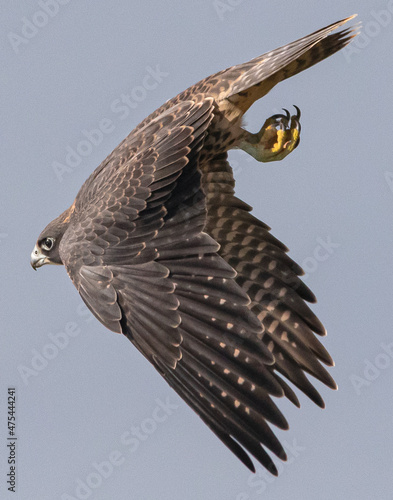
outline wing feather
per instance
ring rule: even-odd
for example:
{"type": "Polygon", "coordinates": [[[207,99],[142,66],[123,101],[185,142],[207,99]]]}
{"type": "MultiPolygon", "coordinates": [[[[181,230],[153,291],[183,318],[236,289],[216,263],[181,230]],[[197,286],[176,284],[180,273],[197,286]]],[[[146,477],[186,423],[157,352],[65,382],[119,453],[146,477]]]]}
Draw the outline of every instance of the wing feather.
{"type": "Polygon", "coordinates": [[[315,296],[298,276],[304,273],[302,269],[287,256],[287,247],[270,235],[268,226],[259,223],[250,213],[251,207],[235,198],[232,171],[227,161],[227,157],[224,153],[203,169],[207,171],[208,182],[203,175],[204,188],[207,192],[208,208],[208,220],[206,230],[221,246],[219,253],[237,272],[236,281],[248,295],[251,301],[249,306],[259,319],[264,327],[263,341],[274,356],[275,362],[270,368],[277,378],[287,396],[295,405],[299,405],[298,399],[292,390],[278,374],[282,374],[320,406],[324,405],[322,398],[306,377],[305,371],[331,388],[336,389],[335,382],[321,363],[332,366],[333,360],[325,348],[318,340],[314,334],[325,335],[326,331],[320,321],[304,301],[315,302],[315,296]],[[228,180],[226,189],[216,188],[222,185],[224,179],[228,180]]]}

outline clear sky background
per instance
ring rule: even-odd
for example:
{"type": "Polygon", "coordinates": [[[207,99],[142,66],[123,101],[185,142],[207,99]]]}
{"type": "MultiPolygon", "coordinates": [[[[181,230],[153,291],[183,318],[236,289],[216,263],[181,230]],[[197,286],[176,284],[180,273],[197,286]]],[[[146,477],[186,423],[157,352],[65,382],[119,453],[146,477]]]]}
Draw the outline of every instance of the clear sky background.
{"type": "Polygon", "coordinates": [[[109,2],[102,0],[64,1],[43,16],[44,1],[3,2],[1,10],[1,181],[0,185],[1,311],[2,333],[0,411],[0,497],[39,500],[92,499],[107,500],[316,500],[392,500],[393,334],[392,330],[393,182],[392,145],[393,90],[393,4],[392,0],[316,2],[312,0],[272,2],[254,0],[109,2]],[[64,268],[46,266],[35,274],[29,265],[30,253],[42,228],[71,204],[85,178],[142,119],[168,99],[207,75],[257,56],[357,12],[364,32],[349,51],[340,53],[276,87],[247,114],[248,129],[257,132],[267,116],[295,103],[302,109],[302,140],[299,148],[281,163],[260,164],[241,153],[231,153],[239,196],[254,207],[254,214],[272,227],[272,233],[291,248],[290,256],[306,268],[306,282],[319,298],[314,309],[327,328],[329,336],[323,341],[337,363],[331,372],[340,386],[337,393],[318,384],[328,408],[321,410],[301,396],[301,410],[284,401],[279,402],[292,428],[278,433],[288,450],[289,462],[280,466],[280,478],[272,478],[261,467],[252,475],[177,396],[126,338],[108,331],[88,315],[64,268]],[[17,387],[17,494],[9,494],[6,489],[7,387],[17,387]],[[59,171],[71,150],[84,153],[67,171],[59,171]],[[131,106],[121,104],[122,94],[132,95],[131,106]],[[157,85],[145,77],[153,71],[157,85]],[[91,135],[100,126],[105,132],[91,135]]]}

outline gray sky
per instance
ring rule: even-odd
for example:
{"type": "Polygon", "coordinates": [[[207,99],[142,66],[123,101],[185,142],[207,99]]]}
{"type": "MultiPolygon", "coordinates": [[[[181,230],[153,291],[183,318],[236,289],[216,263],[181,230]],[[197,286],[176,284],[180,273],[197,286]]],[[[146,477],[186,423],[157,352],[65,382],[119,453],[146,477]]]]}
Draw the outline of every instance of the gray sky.
{"type": "Polygon", "coordinates": [[[393,104],[392,1],[331,1],[327,5],[310,0],[263,3],[259,0],[108,2],[101,0],[43,2],[4,2],[1,17],[1,106],[2,162],[0,244],[2,249],[1,308],[3,347],[1,351],[2,439],[0,497],[39,500],[67,499],[206,500],[311,499],[388,500],[392,498],[393,335],[392,330],[393,169],[391,147],[393,104]],[[278,86],[247,114],[247,127],[256,132],[268,115],[296,103],[302,110],[302,140],[299,148],[281,163],[259,164],[242,153],[230,153],[236,175],[238,196],[254,206],[254,214],[272,227],[272,233],[291,248],[290,256],[307,270],[305,279],[319,299],[314,309],[330,333],[324,342],[337,364],[331,372],[340,386],[337,393],[319,385],[328,408],[322,411],[301,396],[301,410],[284,401],[279,402],[292,428],[278,434],[288,449],[289,462],[280,466],[280,478],[272,478],[260,467],[253,476],[219,441],[124,337],[107,331],[80,306],[82,302],[63,268],[46,267],[34,274],[28,260],[39,231],[71,203],[84,180],[113,148],[151,111],[198,80],[228,66],[248,60],[356,12],[363,23],[363,34],[348,52],[340,53],[278,86]],[[17,495],[6,493],[7,387],[17,388],[17,495]],[[133,96],[130,107],[121,103],[123,93],[133,96]],[[91,133],[101,126],[103,133],[91,133]]]}

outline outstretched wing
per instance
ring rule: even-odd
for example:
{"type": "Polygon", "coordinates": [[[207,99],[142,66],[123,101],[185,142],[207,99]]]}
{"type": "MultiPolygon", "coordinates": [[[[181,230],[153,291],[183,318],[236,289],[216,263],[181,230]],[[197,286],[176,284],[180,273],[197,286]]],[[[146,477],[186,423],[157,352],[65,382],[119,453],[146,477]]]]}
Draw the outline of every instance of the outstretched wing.
{"type": "Polygon", "coordinates": [[[224,153],[210,162],[203,177],[203,185],[207,195],[208,216],[206,230],[220,245],[219,253],[230,266],[237,271],[236,281],[250,299],[249,307],[259,318],[264,328],[263,341],[274,356],[275,363],[268,368],[287,396],[296,406],[300,405],[294,392],[278,374],[283,375],[306,394],[318,405],[323,407],[324,403],[319,393],[306,377],[305,371],[335,390],[335,382],[320,362],[333,366],[333,360],[314,334],[326,335],[324,327],[305,302],[315,302],[315,296],[299,277],[304,272],[287,254],[288,249],[269,232],[269,227],[250,214],[251,207],[234,196],[234,183],[232,170],[224,153]]]}
{"type": "Polygon", "coordinates": [[[332,34],[332,32],[357,16],[353,15],[328,26],[288,44],[259,56],[245,63],[238,64],[205,78],[168,101],[162,106],[147,117],[137,126],[136,130],[143,127],[162,113],[179,102],[190,99],[195,93],[202,93],[213,97],[216,101],[218,107],[225,117],[231,120],[236,116],[240,118],[254,102],[268,93],[276,84],[309,68],[345,47],[358,34],[359,24],[332,34]]]}
{"type": "Polygon", "coordinates": [[[212,99],[198,100],[182,102],[162,115],[136,134],[132,132],[102,163],[85,182],[75,200],[75,212],[79,216],[72,220],[60,243],[60,255],[68,273],[87,305],[102,323],[113,331],[121,332],[121,314],[117,293],[112,283],[114,276],[108,265],[147,265],[157,258],[157,249],[151,242],[157,235],[164,222],[166,212],[165,203],[174,188],[183,168],[189,163],[190,158],[198,154],[212,114],[212,99]]]}
{"type": "Polygon", "coordinates": [[[343,48],[357,35],[357,26],[353,27],[331,34],[336,29],[357,16],[353,15],[330,25],[295,41],[253,59],[246,63],[235,66],[226,71],[233,80],[225,96],[244,109],[247,101],[251,103],[266,94],[275,84],[293,76],[309,68],[343,48]]]}
{"type": "Polygon", "coordinates": [[[198,168],[199,153],[212,113],[212,99],[182,103],[124,141],[86,183],[76,201],[77,218],[71,223],[61,242],[60,253],[69,274],[86,304],[104,325],[115,331],[124,333],[158,370],[185,401],[191,406],[222,441],[253,471],[254,467],[248,452],[274,473],[278,472],[264,446],[283,459],[286,455],[267,422],[287,429],[287,422],[270,397],[283,395],[282,389],[268,369],[274,357],[262,341],[262,324],[249,308],[249,297],[235,281],[236,271],[218,254],[219,244],[204,231],[206,223],[206,198],[201,186],[201,174],[198,168]]]}

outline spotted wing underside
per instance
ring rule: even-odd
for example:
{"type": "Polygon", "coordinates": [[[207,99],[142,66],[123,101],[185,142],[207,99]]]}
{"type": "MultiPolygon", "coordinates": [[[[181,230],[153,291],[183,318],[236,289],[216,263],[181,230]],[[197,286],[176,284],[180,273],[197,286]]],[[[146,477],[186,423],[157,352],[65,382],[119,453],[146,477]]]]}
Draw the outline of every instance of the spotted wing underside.
{"type": "Polygon", "coordinates": [[[306,376],[305,371],[333,389],[337,385],[321,363],[332,366],[333,360],[314,334],[326,335],[324,327],[305,302],[315,302],[315,296],[299,277],[304,272],[287,254],[288,248],[270,234],[270,228],[251,214],[251,207],[234,196],[234,183],[232,170],[227,160],[227,154],[222,154],[209,164],[203,179],[207,195],[208,217],[206,230],[220,245],[219,253],[230,266],[237,271],[236,281],[250,299],[249,307],[259,318],[264,328],[263,341],[274,356],[275,362],[269,368],[287,396],[295,405],[299,406],[299,401],[295,393],[280,375],[283,375],[306,394],[319,406],[325,406],[321,396],[306,376]]]}
{"type": "Polygon", "coordinates": [[[254,467],[249,453],[273,473],[277,470],[265,447],[284,460],[285,452],[267,422],[286,429],[288,424],[270,396],[283,396],[284,392],[268,368],[274,358],[261,340],[262,324],[249,308],[249,297],[235,281],[236,271],[218,254],[219,244],[204,231],[206,223],[206,199],[201,184],[201,174],[198,167],[199,154],[212,113],[212,99],[182,103],[121,144],[87,181],[75,202],[81,216],[69,226],[62,241],[61,254],[69,275],[89,308],[104,325],[115,331],[124,333],[158,370],[178,393],[198,414],[221,440],[253,471],[254,467]]]}

